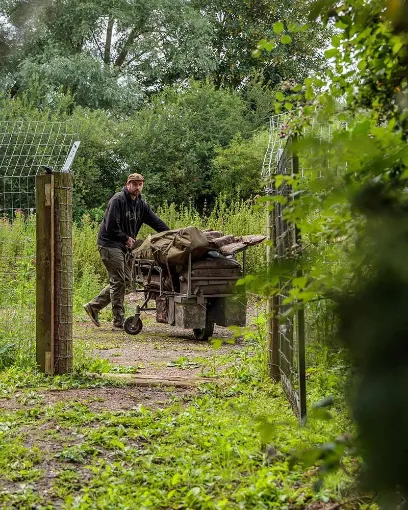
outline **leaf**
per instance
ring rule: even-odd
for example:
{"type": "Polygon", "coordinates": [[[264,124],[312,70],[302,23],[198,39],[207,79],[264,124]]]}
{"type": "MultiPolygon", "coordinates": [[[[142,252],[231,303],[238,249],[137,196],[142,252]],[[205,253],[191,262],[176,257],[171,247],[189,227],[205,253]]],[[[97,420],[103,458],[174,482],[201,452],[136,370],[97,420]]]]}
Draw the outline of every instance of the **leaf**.
{"type": "Polygon", "coordinates": [[[394,55],[398,53],[404,45],[402,38],[398,38],[394,44],[392,50],[394,55]]]}
{"type": "Polygon", "coordinates": [[[361,60],[358,64],[358,66],[357,64],[358,69],[362,71],[363,70],[367,67],[367,62],[365,60],[361,60]]]}
{"type": "Polygon", "coordinates": [[[283,22],[280,21],[273,24],[273,30],[275,34],[280,35],[284,29],[284,25],[283,22]]]}
{"type": "Polygon", "coordinates": [[[182,480],[180,473],[175,473],[172,478],[171,481],[171,485],[175,486],[176,485],[182,480]]]}
{"type": "Polygon", "coordinates": [[[316,1],[312,3],[310,10],[309,19],[312,20],[316,20],[320,15],[324,14],[323,10],[324,11],[328,8],[334,4],[333,0],[316,0],[316,1]]]}
{"type": "Polygon", "coordinates": [[[289,44],[293,41],[292,40],[291,36],[290,36],[286,34],[287,35],[284,35],[281,39],[281,43],[287,45],[285,44],[289,44]]]}
{"type": "Polygon", "coordinates": [[[298,287],[301,289],[302,289],[306,286],[308,279],[307,277],[296,277],[298,278],[294,278],[292,282],[293,285],[298,287]]]}
{"type": "Polygon", "coordinates": [[[333,49],[326,50],[324,54],[327,59],[333,58],[338,56],[339,54],[339,50],[336,48],[331,48],[333,49]]]}
{"type": "Polygon", "coordinates": [[[267,42],[263,46],[266,51],[270,52],[274,49],[276,45],[274,41],[271,40],[267,42]]]}
{"type": "Polygon", "coordinates": [[[333,36],[332,39],[332,44],[334,48],[338,48],[340,46],[341,42],[341,38],[338,36],[333,36]]]}
{"type": "Polygon", "coordinates": [[[269,418],[264,418],[259,420],[258,430],[259,430],[261,438],[262,443],[264,443],[264,444],[268,443],[273,436],[276,428],[274,423],[272,423],[269,418]]]}
{"type": "Polygon", "coordinates": [[[275,96],[278,101],[284,101],[284,94],[280,91],[279,90],[276,94],[276,96],[275,96]]]}
{"type": "Polygon", "coordinates": [[[314,99],[315,95],[313,87],[307,85],[305,95],[306,100],[309,100],[314,99]]]}
{"type": "Polygon", "coordinates": [[[217,350],[221,348],[223,344],[223,340],[221,339],[212,339],[211,342],[212,348],[215,350],[217,350]]]}

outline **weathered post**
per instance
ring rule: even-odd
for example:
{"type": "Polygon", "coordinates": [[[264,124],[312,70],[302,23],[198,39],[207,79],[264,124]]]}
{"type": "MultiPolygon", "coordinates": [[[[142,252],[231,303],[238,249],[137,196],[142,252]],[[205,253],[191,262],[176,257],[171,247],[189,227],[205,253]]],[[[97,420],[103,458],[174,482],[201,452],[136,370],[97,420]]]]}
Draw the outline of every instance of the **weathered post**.
{"type": "MultiPolygon", "coordinates": [[[[279,361],[279,342],[278,327],[279,329],[278,309],[276,299],[274,296],[269,296],[267,303],[267,317],[268,325],[267,332],[268,367],[270,376],[275,382],[279,382],[280,378],[279,361]]],[[[267,264],[268,278],[270,278],[273,261],[274,248],[276,245],[275,204],[268,200],[267,205],[267,264]]],[[[273,196],[275,188],[273,182],[271,187],[268,191],[268,196],[273,196]]]]}
{"type": "Polygon", "coordinates": [[[37,231],[37,247],[36,266],[37,270],[36,305],[36,357],[38,365],[43,372],[50,375],[69,373],[72,369],[73,352],[72,327],[73,278],[72,261],[72,175],[68,173],[56,173],[36,176],[37,231]]]}

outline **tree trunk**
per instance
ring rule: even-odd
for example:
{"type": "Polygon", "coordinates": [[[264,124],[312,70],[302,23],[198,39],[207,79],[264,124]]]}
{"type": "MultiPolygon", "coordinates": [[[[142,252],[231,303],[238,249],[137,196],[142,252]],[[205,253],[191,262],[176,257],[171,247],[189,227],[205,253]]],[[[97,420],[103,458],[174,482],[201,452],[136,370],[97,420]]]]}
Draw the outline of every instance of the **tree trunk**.
{"type": "Polygon", "coordinates": [[[110,63],[112,38],[114,24],[115,20],[111,17],[109,17],[107,28],[105,44],[104,55],[104,61],[105,65],[110,63]]]}
{"type": "Polygon", "coordinates": [[[114,64],[117,67],[121,67],[123,64],[129,52],[129,48],[136,38],[138,34],[137,35],[137,31],[134,27],[128,37],[128,38],[124,44],[114,64]]]}

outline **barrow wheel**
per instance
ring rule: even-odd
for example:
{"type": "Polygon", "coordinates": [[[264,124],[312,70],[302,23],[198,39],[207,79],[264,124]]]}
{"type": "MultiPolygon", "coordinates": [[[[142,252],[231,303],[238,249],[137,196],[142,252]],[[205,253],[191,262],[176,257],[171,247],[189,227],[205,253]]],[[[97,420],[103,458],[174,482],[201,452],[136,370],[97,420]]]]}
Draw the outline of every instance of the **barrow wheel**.
{"type": "Polygon", "coordinates": [[[214,328],[214,323],[209,323],[211,324],[206,324],[206,328],[194,328],[193,330],[194,336],[196,340],[205,341],[206,341],[211,337],[213,336],[214,328]]]}
{"type": "Polygon", "coordinates": [[[142,329],[143,325],[143,324],[140,318],[138,320],[135,325],[134,322],[134,316],[127,318],[124,323],[124,328],[125,332],[131,335],[135,335],[139,334],[142,329]]]}

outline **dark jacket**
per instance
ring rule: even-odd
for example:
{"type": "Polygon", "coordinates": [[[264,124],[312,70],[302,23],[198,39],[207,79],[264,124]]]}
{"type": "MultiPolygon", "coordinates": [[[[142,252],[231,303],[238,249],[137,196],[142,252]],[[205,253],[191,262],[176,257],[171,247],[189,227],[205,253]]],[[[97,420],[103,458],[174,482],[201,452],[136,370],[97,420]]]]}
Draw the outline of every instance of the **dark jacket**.
{"type": "Polygon", "coordinates": [[[132,200],[126,187],[124,187],[122,191],[117,193],[110,199],[98,233],[98,245],[101,246],[125,248],[128,237],[135,239],[141,227],[144,223],[158,232],[169,230],[169,228],[151,209],[145,200],[139,196],[134,200],[132,200]]]}

